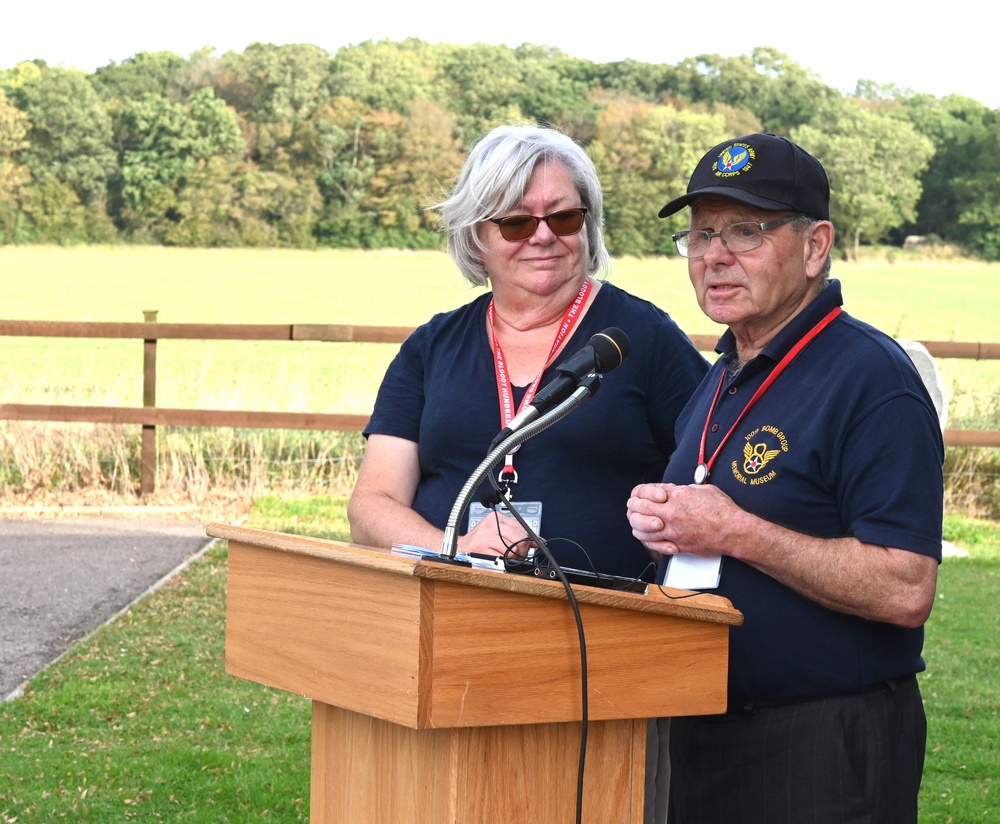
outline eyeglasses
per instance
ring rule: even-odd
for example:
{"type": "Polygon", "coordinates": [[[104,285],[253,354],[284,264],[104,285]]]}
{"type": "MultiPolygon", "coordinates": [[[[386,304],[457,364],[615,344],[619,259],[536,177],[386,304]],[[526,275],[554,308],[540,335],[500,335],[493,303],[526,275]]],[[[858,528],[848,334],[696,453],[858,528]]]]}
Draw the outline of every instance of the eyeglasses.
{"type": "Polygon", "coordinates": [[[688,230],[675,233],[672,238],[680,255],[689,259],[697,259],[702,257],[708,252],[712,238],[719,237],[724,246],[732,253],[748,252],[762,246],[764,231],[786,224],[798,218],[797,213],[767,222],[760,223],[750,222],[742,222],[731,224],[716,232],[710,232],[703,230],[688,230]]]}
{"type": "Polygon", "coordinates": [[[578,233],[583,227],[588,210],[586,207],[561,210],[545,216],[539,217],[528,215],[516,215],[500,218],[488,218],[488,220],[498,226],[502,237],[508,241],[522,241],[531,238],[537,229],[539,222],[544,221],[548,226],[552,233],[558,236],[568,236],[578,233]]]}

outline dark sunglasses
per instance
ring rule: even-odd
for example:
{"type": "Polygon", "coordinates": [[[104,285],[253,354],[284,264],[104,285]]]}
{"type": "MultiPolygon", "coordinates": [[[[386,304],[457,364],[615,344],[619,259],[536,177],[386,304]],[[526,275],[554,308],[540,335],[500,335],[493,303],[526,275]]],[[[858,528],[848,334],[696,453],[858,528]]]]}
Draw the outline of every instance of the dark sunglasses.
{"type": "Polygon", "coordinates": [[[558,236],[566,236],[578,233],[583,227],[588,209],[584,207],[561,210],[545,216],[539,217],[528,215],[516,215],[500,218],[487,219],[498,226],[502,237],[508,241],[522,241],[531,238],[537,229],[540,221],[545,221],[552,233],[558,236]]]}

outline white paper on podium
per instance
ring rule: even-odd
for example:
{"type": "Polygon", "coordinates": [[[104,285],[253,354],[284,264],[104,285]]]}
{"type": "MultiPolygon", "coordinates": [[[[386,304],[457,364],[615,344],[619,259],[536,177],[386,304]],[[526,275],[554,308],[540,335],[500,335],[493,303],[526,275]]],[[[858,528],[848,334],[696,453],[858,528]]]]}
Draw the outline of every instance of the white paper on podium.
{"type": "Polygon", "coordinates": [[[711,556],[707,557],[688,553],[680,553],[669,558],[664,585],[675,588],[692,590],[713,589],[718,587],[721,573],[722,556],[711,556]]]}
{"type": "MultiPolygon", "coordinates": [[[[473,568],[486,569],[502,572],[507,572],[502,557],[473,556],[459,553],[454,556],[457,561],[469,563],[473,568]]],[[[441,552],[406,544],[393,543],[390,554],[419,560],[429,557],[439,557],[441,552]]]]}

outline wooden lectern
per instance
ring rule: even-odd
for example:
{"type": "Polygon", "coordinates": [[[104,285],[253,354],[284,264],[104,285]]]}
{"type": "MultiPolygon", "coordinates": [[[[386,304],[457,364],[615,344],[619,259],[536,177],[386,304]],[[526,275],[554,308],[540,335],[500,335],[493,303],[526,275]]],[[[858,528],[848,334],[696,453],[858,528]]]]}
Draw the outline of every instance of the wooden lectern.
{"type": "MultiPolygon", "coordinates": [[[[306,696],[313,701],[310,821],[314,824],[493,823],[571,824],[575,817],[581,710],[579,641],[572,610],[560,583],[519,575],[469,569],[394,556],[387,551],[213,523],[207,534],[229,540],[226,665],[229,674],[306,696]]],[[[587,643],[590,721],[584,782],[583,818],[591,824],[643,821],[646,718],[658,716],[720,713],[726,709],[728,631],[743,618],[724,598],[705,594],[670,601],[654,588],[646,595],[575,586],[587,643]]]]}

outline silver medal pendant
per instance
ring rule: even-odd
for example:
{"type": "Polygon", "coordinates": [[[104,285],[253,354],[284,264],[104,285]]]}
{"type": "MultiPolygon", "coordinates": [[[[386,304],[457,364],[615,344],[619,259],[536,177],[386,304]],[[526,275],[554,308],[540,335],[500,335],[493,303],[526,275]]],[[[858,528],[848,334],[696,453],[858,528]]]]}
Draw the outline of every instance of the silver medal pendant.
{"type": "Polygon", "coordinates": [[[700,485],[705,483],[709,474],[707,465],[705,463],[701,463],[696,468],[694,475],[694,483],[700,485]]]}

